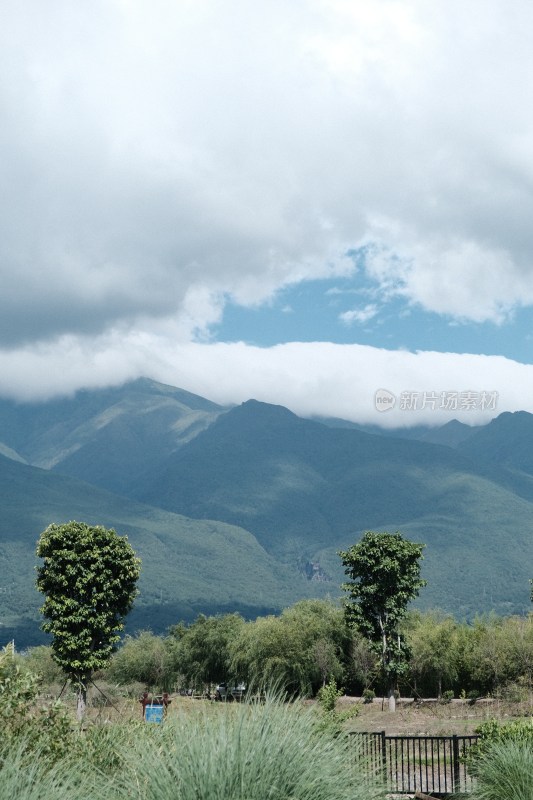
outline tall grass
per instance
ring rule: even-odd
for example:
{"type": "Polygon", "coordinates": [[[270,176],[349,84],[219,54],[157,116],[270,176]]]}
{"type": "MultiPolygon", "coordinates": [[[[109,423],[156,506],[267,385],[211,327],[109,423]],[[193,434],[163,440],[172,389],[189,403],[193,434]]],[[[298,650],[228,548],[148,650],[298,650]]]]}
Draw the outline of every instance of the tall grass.
{"type": "Polygon", "coordinates": [[[475,794],[475,800],[533,800],[533,743],[529,741],[505,741],[495,743],[480,757],[475,766],[475,771],[477,778],[477,786],[475,794]]]}
{"type": "Polygon", "coordinates": [[[0,797],[12,800],[168,800],[382,800],[384,793],[381,786],[368,778],[354,751],[354,741],[321,729],[316,711],[299,702],[287,703],[269,697],[265,703],[228,704],[218,708],[206,707],[194,714],[173,714],[162,726],[139,722],[96,726],[83,733],[72,734],[69,750],[53,762],[44,750],[33,747],[31,740],[19,740],[0,754],[0,797]]]}
{"type": "Polygon", "coordinates": [[[46,755],[38,751],[29,754],[27,742],[20,742],[15,746],[2,753],[0,761],[0,797],[12,800],[86,800],[90,797],[97,797],[93,780],[78,770],[71,771],[65,768],[67,764],[61,763],[50,766],[46,755]]]}
{"type": "Polygon", "coordinates": [[[160,730],[147,730],[127,756],[126,783],[118,794],[137,800],[289,800],[376,800],[384,796],[381,787],[368,781],[362,769],[356,769],[352,741],[349,745],[345,737],[336,737],[318,731],[315,711],[303,707],[300,703],[281,703],[269,698],[265,704],[245,704],[225,707],[215,716],[202,714],[171,720],[160,730]]]}

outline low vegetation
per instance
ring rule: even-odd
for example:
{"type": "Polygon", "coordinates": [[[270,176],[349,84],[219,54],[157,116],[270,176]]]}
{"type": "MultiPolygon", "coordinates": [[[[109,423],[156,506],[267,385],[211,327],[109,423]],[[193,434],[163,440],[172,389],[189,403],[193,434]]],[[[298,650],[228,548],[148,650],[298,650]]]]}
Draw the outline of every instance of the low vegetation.
{"type": "MultiPolygon", "coordinates": [[[[332,680],[348,694],[382,697],[388,686],[381,676],[379,658],[363,637],[346,626],[342,608],[324,599],[299,602],[278,615],[246,621],[237,614],[201,617],[189,625],[175,625],[162,637],[145,630],[126,638],[106,669],[99,674],[100,679],[118,685],[140,682],[150,690],[175,691],[186,688],[201,694],[219,681],[227,679],[257,684],[278,683],[290,692],[314,696],[321,687],[332,680]]],[[[510,702],[526,702],[533,692],[533,614],[526,617],[479,617],[471,623],[459,623],[451,617],[436,611],[424,613],[414,610],[402,622],[403,635],[411,652],[411,659],[399,683],[400,697],[439,697],[443,703],[459,697],[475,703],[475,698],[491,697],[510,702]]],[[[34,669],[43,674],[50,674],[52,669],[47,648],[37,648],[28,652],[34,669]]]]}
{"type": "MultiPolygon", "coordinates": [[[[115,557],[104,570],[102,562],[119,539],[113,531],[70,523],[61,528],[52,525],[42,534],[38,552],[45,560],[38,572],[38,588],[46,594],[44,630],[53,634],[51,648],[39,647],[24,655],[16,655],[14,641],[0,653],[0,778],[5,794],[17,798],[144,800],[285,800],[291,796],[307,800],[384,798],[383,776],[373,775],[346,729],[346,721],[358,714],[364,703],[343,710],[338,703],[345,690],[358,690],[370,702],[373,692],[418,695],[430,685],[445,708],[456,692],[473,703],[484,693],[533,695],[533,618],[488,616],[463,625],[438,612],[408,614],[407,604],[425,583],[419,578],[422,546],[403,539],[400,534],[368,533],[352,551],[340,554],[349,577],[350,600],[344,608],[325,600],[300,601],[277,615],[246,621],[237,613],[208,617],[202,614],[191,624],[175,623],[163,637],[146,630],[127,638],[116,652],[122,619],[132,602],[140,566],[126,539],[126,568],[117,571],[115,557]],[[233,695],[213,686],[224,680],[229,687],[244,682],[249,688],[243,703],[196,704],[196,713],[167,713],[162,725],[122,717],[111,696],[130,694],[138,710],[139,690],[176,692],[219,700],[233,695]],[[44,677],[63,680],[60,697],[69,682],[77,697],[77,725],[66,705],[39,697],[44,677]],[[116,721],[84,716],[87,686],[91,681],[99,691],[97,706],[112,705],[120,714],[116,721]],[[318,702],[310,705],[297,698],[316,695],[318,702]],[[43,549],[52,535],[58,539],[55,548],[43,549]],[[108,690],[96,687],[93,674],[108,690]]],[[[477,779],[478,800],[502,800],[513,786],[515,797],[531,797],[532,725],[518,722],[502,727],[492,720],[481,728],[481,741],[472,751],[469,767],[477,779]]]]}
{"type": "Polygon", "coordinates": [[[477,746],[472,750],[471,757],[470,772],[475,775],[477,780],[475,800],[530,800],[533,795],[533,722],[531,718],[504,723],[493,720],[488,721],[479,728],[481,738],[477,746]]]}
{"type": "Polygon", "coordinates": [[[478,762],[476,771],[477,783],[475,794],[475,800],[518,800],[530,800],[533,795],[533,744],[524,742],[510,741],[494,744],[478,762]]]}
{"type": "MultiPolygon", "coordinates": [[[[18,724],[3,724],[0,735],[0,778],[5,795],[20,800],[63,800],[98,800],[103,797],[112,800],[187,800],[191,798],[246,800],[304,797],[308,800],[385,797],[378,784],[369,785],[363,763],[357,765],[356,738],[342,735],[345,705],[339,702],[339,690],[333,680],[319,691],[319,703],[311,704],[268,697],[266,701],[238,704],[203,702],[187,698],[175,698],[163,727],[141,722],[138,697],[115,697],[118,711],[108,704],[105,709],[92,707],[82,730],[74,721],[74,697],[67,696],[70,706],[44,700],[35,693],[39,681],[26,670],[30,658],[21,658],[8,647],[0,657],[0,707],[9,698],[9,714],[4,715],[18,724]]],[[[489,721],[480,727],[483,738],[475,766],[479,792],[471,800],[502,800],[531,798],[532,726],[530,721],[503,723],[489,721]],[[510,781],[517,790],[509,795],[510,781]]],[[[360,709],[362,716],[368,707],[360,702],[350,711],[360,709]]],[[[443,715],[450,706],[435,705],[443,715]]]]}
{"type": "Polygon", "coordinates": [[[2,730],[0,737],[0,779],[3,796],[24,800],[126,800],[266,800],[286,800],[289,796],[310,800],[379,800],[384,797],[383,787],[358,765],[353,743],[322,723],[322,717],[316,710],[297,701],[289,702],[270,695],[261,702],[196,706],[196,713],[172,714],[161,727],[135,721],[102,725],[88,723],[84,728],[70,724],[66,726],[55,719],[42,732],[39,741],[32,739],[31,708],[25,688],[28,674],[13,666],[11,653],[4,653],[2,687],[18,699],[18,712],[26,718],[26,725],[2,730]]]}

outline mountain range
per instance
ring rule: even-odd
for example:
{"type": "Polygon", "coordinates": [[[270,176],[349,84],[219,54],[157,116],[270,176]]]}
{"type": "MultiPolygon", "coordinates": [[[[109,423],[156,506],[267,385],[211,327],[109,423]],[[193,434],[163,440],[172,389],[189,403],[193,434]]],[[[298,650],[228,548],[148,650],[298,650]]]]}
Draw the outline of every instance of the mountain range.
{"type": "Polygon", "coordinates": [[[75,519],[107,525],[128,536],[143,562],[139,596],[129,622],[130,629],[149,627],[160,632],[180,619],[190,620],[198,613],[237,610],[249,617],[278,610],[302,597],[339,595],[344,570],[336,553],[356,542],[365,529],[398,531],[426,545],[423,573],[428,582],[418,601],[422,607],[439,607],[467,619],[480,612],[521,613],[529,609],[529,578],[533,577],[533,415],[523,412],[505,413],[479,429],[453,421],[439,428],[417,428],[410,431],[364,428],[342,420],[302,419],[285,408],[252,400],[228,409],[193,394],[141,378],[118,388],[82,391],[71,397],[30,404],[0,399],[0,493],[3,513],[0,518],[0,638],[15,638],[22,645],[40,642],[38,606],[41,600],[33,587],[36,539],[47,524],[75,519]]]}

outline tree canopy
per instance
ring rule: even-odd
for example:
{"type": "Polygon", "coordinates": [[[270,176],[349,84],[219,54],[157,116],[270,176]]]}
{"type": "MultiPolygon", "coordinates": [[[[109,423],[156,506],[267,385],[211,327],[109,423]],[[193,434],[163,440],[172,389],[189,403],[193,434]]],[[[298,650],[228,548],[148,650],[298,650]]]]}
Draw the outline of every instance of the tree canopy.
{"type": "Polygon", "coordinates": [[[406,670],[409,658],[409,651],[399,629],[399,623],[405,617],[409,602],[416,597],[426,582],[420,578],[420,563],[424,546],[404,539],[400,533],[383,533],[367,531],[359,542],[346,551],[339,552],[346,574],[352,579],[341,586],[350,596],[345,608],[348,622],[370,641],[373,648],[380,654],[382,671],[389,677],[389,707],[394,708],[394,690],[398,677],[406,670]]]}
{"type": "Polygon", "coordinates": [[[204,686],[232,678],[229,662],[231,645],[244,625],[244,620],[238,613],[207,617],[201,613],[189,627],[174,633],[179,643],[177,650],[177,654],[181,662],[181,671],[192,686],[204,686]]]}
{"type": "Polygon", "coordinates": [[[304,600],[285,610],[279,617],[269,616],[244,624],[230,647],[232,673],[257,686],[276,685],[279,689],[305,694],[315,691],[330,678],[341,680],[348,660],[351,641],[341,608],[325,600],[304,600]]]}
{"type": "Polygon", "coordinates": [[[136,594],[136,585],[140,571],[140,563],[126,537],[119,536],[114,530],[73,521],[65,524],[52,524],[42,533],[37,546],[37,555],[45,561],[37,569],[37,587],[46,597],[41,610],[45,619],[42,629],[52,635],[53,657],[73,684],[78,687],[78,717],[82,716],[85,708],[86,688],[93,672],[105,666],[119,641],[124,617],[130,609],[136,594]]]}

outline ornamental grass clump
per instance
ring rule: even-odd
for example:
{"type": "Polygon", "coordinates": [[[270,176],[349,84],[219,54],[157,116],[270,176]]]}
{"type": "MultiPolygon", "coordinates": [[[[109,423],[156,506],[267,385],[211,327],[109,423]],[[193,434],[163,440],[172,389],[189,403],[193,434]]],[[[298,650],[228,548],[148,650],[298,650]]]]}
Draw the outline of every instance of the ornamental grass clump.
{"type": "Polygon", "coordinates": [[[2,753],[0,760],[0,797],[12,800],[88,800],[92,798],[103,800],[103,796],[96,793],[97,785],[90,777],[79,770],[67,770],[65,761],[51,765],[46,755],[38,750],[31,751],[27,742],[20,741],[17,745],[2,753]]]}
{"type": "Polygon", "coordinates": [[[477,779],[477,784],[473,800],[533,800],[533,742],[525,740],[520,741],[512,740],[496,742],[481,755],[475,766],[475,772],[477,779]]]}
{"type": "Polygon", "coordinates": [[[124,776],[126,782],[120,792],[121,796],[141,800],[299,800],[377,800],[384,797],[382,787],[367,774],[361,761],[357,766],[356,743],[346,737],[334,737],[318,730],[316,714],[298,702],[282,703],[268,697],[266,703],[246,703],[221,709],[218,714],[169,719],[160,730],[147,730],[129,753],[129,765],[124,776]]]}

